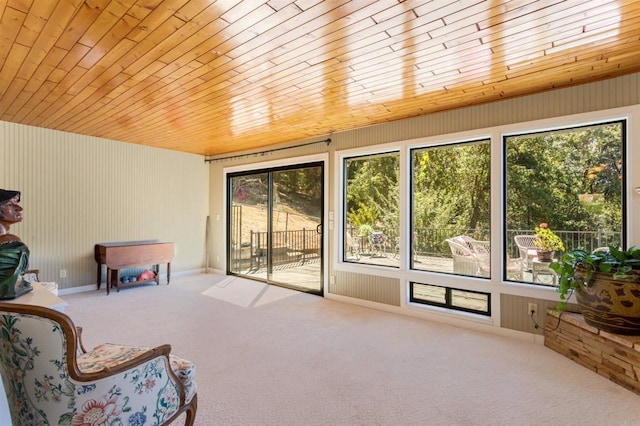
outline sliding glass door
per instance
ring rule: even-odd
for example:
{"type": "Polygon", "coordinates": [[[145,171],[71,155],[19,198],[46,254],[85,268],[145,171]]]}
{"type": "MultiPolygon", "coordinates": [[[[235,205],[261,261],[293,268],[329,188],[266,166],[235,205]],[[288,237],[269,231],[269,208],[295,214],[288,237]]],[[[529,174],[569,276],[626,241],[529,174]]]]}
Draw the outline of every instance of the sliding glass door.
{"type": "Polygon", "coordinates": [[[302,165],[274,169],[228,174],[229,199],[228,204],[228,272],[303,291],[322,294],[323,245],[323,163],[311,163],[302,165]]]}

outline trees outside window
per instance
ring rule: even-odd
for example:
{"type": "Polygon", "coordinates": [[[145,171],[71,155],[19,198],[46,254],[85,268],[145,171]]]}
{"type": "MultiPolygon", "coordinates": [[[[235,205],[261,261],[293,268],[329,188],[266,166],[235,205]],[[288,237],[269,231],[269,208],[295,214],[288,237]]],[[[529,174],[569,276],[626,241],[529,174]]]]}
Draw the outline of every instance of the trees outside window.
{"type": "Polygon", "coordinates": [[[564,252],[576,249],[592,250],[598,247],[616,244],[625,247],[625,152],[626,120],[619,120],[562,129],[506,135],[502,138],[502,167],[504,175],[501,188],[491,188],[491,149],[499,144],[489,139],[477,139],[455,143],[408,148],[409,170],[407,176],[400,176],[400,151],[347,157],[343,160],[344,192],[343,258],[344,262],[400,267],[400,259],[407,259],[411,270],[454,274],[480,278],[491,278],[491,271],[502,271],[501,279],[540,285],[554,285],[555,276],[548,266],[550,261],[538,256],[535,241],[536,229],[551,230],[563,243],[555,246],[551,259],[559,259],[564,252]],[[502,200],[503,229],[491,229],[491,194],[502,200]],[[491,243],[501,239],[503,251],[500,264],[491,268],[491,243]],[[400,181],[406,182],[409,205],[400,205],[400,181]],[[400,219],[406,212],[409,220],[406,238],[400,238],[400,219]]]}
{"type": "Polygon", "coordinates": [[[481,140],[455,144],[415,149],[411,150],[412,172],[411,222],[413,241],[412,269],[445,272],[466,275],[488,277],[490,273],[489,263],[490,253],[490,140],[481,140]]]}
{"type": "MultiPolygon", "coordinates": [[[[514,243],[514,237],[521,235],[534,235],[536,227],[544,224],[561,238],[566,251],[577,249],[592,250],[598,247],[613,244],[624,245],[624,198],[625,176],[624,169],[625,121],[608,123],[544,132],[513,135],[504,137],[506,174],[505,237],[506,256],[522,262],[523,273],[520,280],[537,284],[553,284],[552,280],[541,281],[534,277],[536,256],[534,247],[527,263],[514,243]]],[[[559,258],[563,252],[555,252],[555,259],[559,258]]]]}
{"type": "Polygon", "coordinates": [[[399,267],[398,245],[399,229],[399,152],[391,152],[344,159],[345,181],[345,228],[343,258],[346,262],[373,264],[384,266],[399,267]]]}

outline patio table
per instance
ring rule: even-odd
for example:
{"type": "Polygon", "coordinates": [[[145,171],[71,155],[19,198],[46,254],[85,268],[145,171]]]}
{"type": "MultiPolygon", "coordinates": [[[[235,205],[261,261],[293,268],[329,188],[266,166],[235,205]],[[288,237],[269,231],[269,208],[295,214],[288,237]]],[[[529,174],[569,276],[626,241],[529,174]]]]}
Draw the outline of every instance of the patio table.
{"type": "Polygon", "coordinates": [[[557,277],[556,273],[549,267],[551,263],[556,261],[554,258],[551,262],[545,261],[540,261],[536,256],[532,261],[532,281],[547,285],[556,285],[557,277]],[[548,277],[548,280],[543,280],[542,277],[548,277]]]}

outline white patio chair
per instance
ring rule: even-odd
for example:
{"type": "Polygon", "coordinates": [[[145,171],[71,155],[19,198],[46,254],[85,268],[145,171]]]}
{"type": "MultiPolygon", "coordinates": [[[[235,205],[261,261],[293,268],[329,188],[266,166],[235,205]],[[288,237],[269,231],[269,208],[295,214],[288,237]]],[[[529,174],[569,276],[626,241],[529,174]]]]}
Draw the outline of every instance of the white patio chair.
{"type": "Polygon", "coordinates": [[[506,272],[506,276],[507,280],[521,281],[523,278],[523,272],[522,263],[520,258],[512,259],[512,258],[507,259],[506,272]]]}
{"type": "Polygon", "coordinates": [[[359,238],[355,237],[357,238],[352,237],[350,232],[346,232],[346,237],[347,253],[349,254],[357,260],[360,260],[360,252],[361,254],[359,238]]]}
{"type": "Polygon", "coordinates": [[[528,271],[532,270],[532,262],[535,257],[537,257],[537,249],[534,243],[536,237],[533,235],[518,235],[514,236],[514,240],[519,250],[520,258],[522,265],[522,271],[528,271]]]}
{"type": "Polygon", "coordinates": [[[471,246],[473,255],[478,259],[477,275],[485,277],[490,277],[490,256],[491,254],[490,241],[471,240],[469,243],[471,246]]]}
{"type": "Polygon", "coordinates": [[[473,243],[477,241],[467,236],[459,236],[444,240],[449,244],[453,259],[453,272],[455,273],[473,276],[489,276],[489,271],[488,261],[489,257],[486,253],[481,254],[479,258],[473,247],[473,243]]]}

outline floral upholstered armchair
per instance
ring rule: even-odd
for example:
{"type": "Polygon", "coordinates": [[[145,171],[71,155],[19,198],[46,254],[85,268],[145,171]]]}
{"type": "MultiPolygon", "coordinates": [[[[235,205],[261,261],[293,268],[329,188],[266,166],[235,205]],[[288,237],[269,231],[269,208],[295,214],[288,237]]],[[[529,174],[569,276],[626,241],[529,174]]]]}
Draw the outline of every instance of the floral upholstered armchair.
{"type": "Polygon", "coordinates": [[[134,347],[111,344],[101,344],[91,351],[86,351],[80,339],[81,329],[77,329],[67,315],[47,308],[16,304],[0,303],[0,369],[9,405],[13,425],[159,425],[169,423],[185,412],[185,424],[193,425],[197,408],[197,389],[194,381],[195,367],[193,363],[170,355],[170,345],[162,345],[155,348],[134,347]]]}

